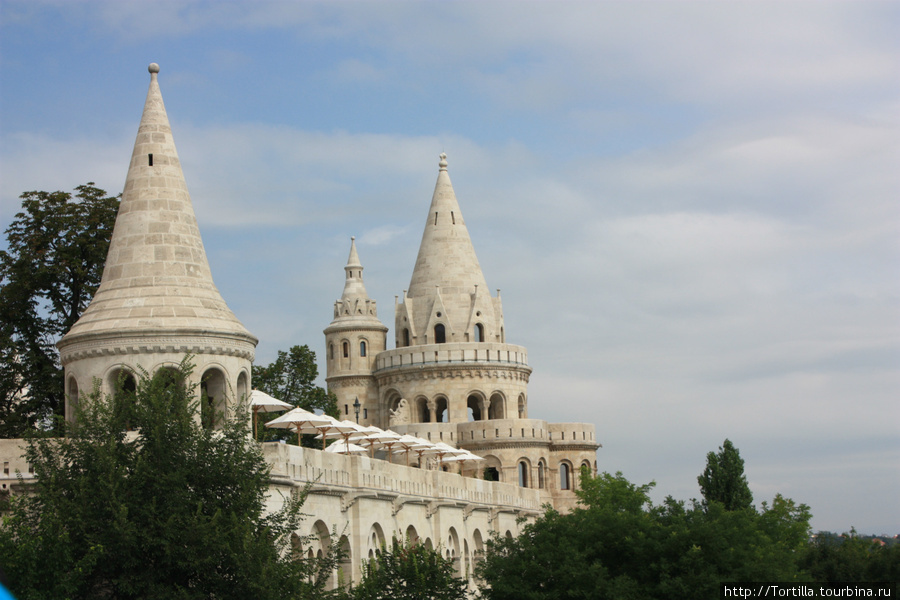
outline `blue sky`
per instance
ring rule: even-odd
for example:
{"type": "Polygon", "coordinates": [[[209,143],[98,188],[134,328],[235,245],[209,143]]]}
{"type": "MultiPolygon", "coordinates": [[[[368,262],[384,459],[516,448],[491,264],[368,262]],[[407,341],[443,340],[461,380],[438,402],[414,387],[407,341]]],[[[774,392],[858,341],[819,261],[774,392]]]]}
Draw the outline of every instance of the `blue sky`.
{"type": "Polygon", "coordinates": [[[147,63],[160,63],[160,84],[217,286],[235,313],[259,337],[258,362],[269,363],[277,351],[301,343],[320,351],[342,283],[350,236],[356,235],[368,290],[379,303],[381,321],[393,328],[393,298],[408,286],[442,150],[489,286],[502,289],[507,339],[530,349],[529,415],[552,421],[593,421],[600,437],[599,466],[640,483],[657,480],[656,497],[696,498],[706,453],[730,438],[741,451],[757,503],[780,493],[811,505],[815,529],[900,533],[900,231],[900,5],[895,2],[638,2],[554,3],[470,2],[0,2],[0,7],[0,227],[7,228],[24,190],[69,190],[89,180],[115,194],[121,191],[149,80],[147,63]]]}

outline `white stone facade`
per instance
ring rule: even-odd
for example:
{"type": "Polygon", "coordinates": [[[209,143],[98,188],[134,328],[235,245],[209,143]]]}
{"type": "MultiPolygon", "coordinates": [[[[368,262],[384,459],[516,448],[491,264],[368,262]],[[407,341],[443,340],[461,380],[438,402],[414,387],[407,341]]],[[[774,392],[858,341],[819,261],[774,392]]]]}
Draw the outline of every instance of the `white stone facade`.
{"type": "MultiPolygon", "coordinates": [[[[264,454],[272,469],[269,507],[277,510],[286,495],[311,486],[304,510],[309,516],[298,536],[315,535],[319,541],[302,548],[305,553],[325,551],[336,537],[351,558],[334,575],[333,585],[359,579],[361,562],[394,536],[420,539],[453,559],[460,575],[469,577],[490,534],[517,535],[520,517],[535,518],[547,502],[564,511],[574,506],[579,466],[597,469],[594,425],[579,423],[553,424],[529,417],[527,384],[531,373],[526,348],[506,343],[501,300],[488,291],[447,172],[446,156],[441,156],[439,173],[410,287],[395,306],[395,349],[387,349],[387,329],[378,318],[375,301],[367,296],[356,246],[352,240],[342,297],[335,303],[333,321],[325,330],[326,380],[348,419],[355,399],[361,404],[360,422],[462,447],[487,459],[476,466],[442,468],[432,463],[409,467],[405,460],[338,455],[281,444],[264,444],[264,454]]],[[[214,285],[164,107],[155,64],[150,66],[151,82],[100,287],[87,311],[58,344],[66,380],[66,418],[73,419],[75,406],[98,381],[103,394],[114,394],[124,378],[176,366],[189,354],[195,367],[192,379],[218,411],[229,413],[251,390],[251,367],[257,341],[232,313],[214,285]]],[[[30,479],[21,440],[0,440],[0,487],[13,489],[17,472],[30,479]]]]}

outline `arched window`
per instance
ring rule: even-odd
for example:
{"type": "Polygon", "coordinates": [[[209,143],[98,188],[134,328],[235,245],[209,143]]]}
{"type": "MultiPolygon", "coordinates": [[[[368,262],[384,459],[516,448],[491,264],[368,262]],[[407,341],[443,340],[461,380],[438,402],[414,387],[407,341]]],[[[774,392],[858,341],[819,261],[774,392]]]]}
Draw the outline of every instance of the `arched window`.
{"type": "Polygon", "coordinates": [[[524,395],[520,395],[518,399],[518,414],[519,418],[523,419],[527,417],[526,410],[526,406],[525,399],[524,395]]]}
{"type": "Polygon", "coordinates": [[[367,352],[366,346],[366,342],[361,340],[360,345],[360,356],[362,357],[366,357],[367,355],[366,350],[367,352]]]}
{"type": "Polygon", "coordinates": [[[572,489],[571,482],[571,470],[570,466],[566,463],[561,463],[559,468],[560,478],[560,490],[568,490],[572,489]]]}
{"type": "Polygon", "coordinates": [[[475,324],[475,342],[485,342],[484,335],[484,326],[480,323],[475,324]]]}
{"type": "Polygon", "coordinates": [[[520,461],[518,464],[518,479],[520,487],[529,487],[528,482],[528,464],[524,461],[520,461]]]}
{"type": "Polygon", "coordinates": [[[342,344],[342,353],[344,358],[348,358],[349,356],[349,343],[345,340],[342,344]]]}
{"type": "Polygon", "coordinates": [[[438,323],[434,328],[434,343],[440,344],[446,342],[445,325],[438,323]]]}
{"type": "Polygon", "coordinates": [[[410,344],[410,332],[408,328],[403,329],[403,346],[407,348],[410,344]]]}
{"type": "Polygon", "coordinates": [[[75,422],[76,420],[77,409],[79,401],[79,390],[77,382],[73,376],[69,378],[67,398],[69,404],[68,411],[68,415],[70,422],[75,422]]]}
{"type": "Polygon", "coordinates": [[[542,459],[538,464],[538,485],[539,489],[545,489],[545,467],[542,459]]]}

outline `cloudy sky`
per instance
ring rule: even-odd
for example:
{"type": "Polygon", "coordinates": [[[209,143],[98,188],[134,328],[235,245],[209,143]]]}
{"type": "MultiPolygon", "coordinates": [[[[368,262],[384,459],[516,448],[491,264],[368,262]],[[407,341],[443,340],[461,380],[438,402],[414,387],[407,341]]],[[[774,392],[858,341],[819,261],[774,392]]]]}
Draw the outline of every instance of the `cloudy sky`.
{"type": "Polygon", "coordinates": [[[656,497],[696,498],[706,453],[730,438],[741,451],[757,503],[781,493],[811,506],[815,529],[900,534],[900,78],[900,4],[895,2],[369,3],[227,2],[1,2],[0,10],[0,227],[7,228],[24,190],[70,190],[88,180],[113,193],[121,191],[149,80],[147,63],[159,62],[161,87],[217,285],[234,312],[260,339],[256,360],[265,364],[295,343],[321,350],[343,280],[350,235],[356,235],[369,293],[380,303],[380,319],[393,328],[393,299],[408,286],[442,151],[489,286],[501,289],[508,341],[527,346],[534,371],[529,388],[530,417],[595,423],[601,443],[599,466],[640,483],[656,480],[656,497]]]}

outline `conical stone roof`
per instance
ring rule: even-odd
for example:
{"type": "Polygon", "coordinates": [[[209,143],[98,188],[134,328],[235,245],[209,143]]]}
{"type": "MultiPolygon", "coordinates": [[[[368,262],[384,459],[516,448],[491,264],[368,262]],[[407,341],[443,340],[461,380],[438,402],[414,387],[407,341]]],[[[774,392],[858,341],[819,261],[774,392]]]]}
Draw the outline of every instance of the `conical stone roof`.
{"type": "Polygon", "coordinates": [[[503,337],[502,309],[499,297],[492,298],[477,257],[447,170],[446,154],[441,153],[439,164],[439,171],[410,284],[396,315],[396,324],[398,332],[410,327],[411,344],[431,343],[438,336],[432,332],[437,324],[445,329],[447,341],[501,341],[503,337]],[[484,340],[478,340],[475,330],[480,323],[486,336],[484,340]]]}
{"type": "Polygon", "coordinates": [[[447,171],[446,154],[441,154],[438,175],[416,262],[407,295],[412,298],[433,295],[436,287],[440,287],[443,294],[471,294],[478,285],[484,292],[488,289],[447,171]]]}
{"type": "Polygon", "coordinates": [[[184,178],[157,79],[159,68],[155,63],[150,65],[151,80],[100,285],[91,303],[78,321],[60,342],[60,348],[78,340],[109,336],[126,336],[138,333],[180,334],[211,334],[239,339],[256,344],[257,340],[241,323],[228,307],[214,284],[190,198],[184,178]]]}

